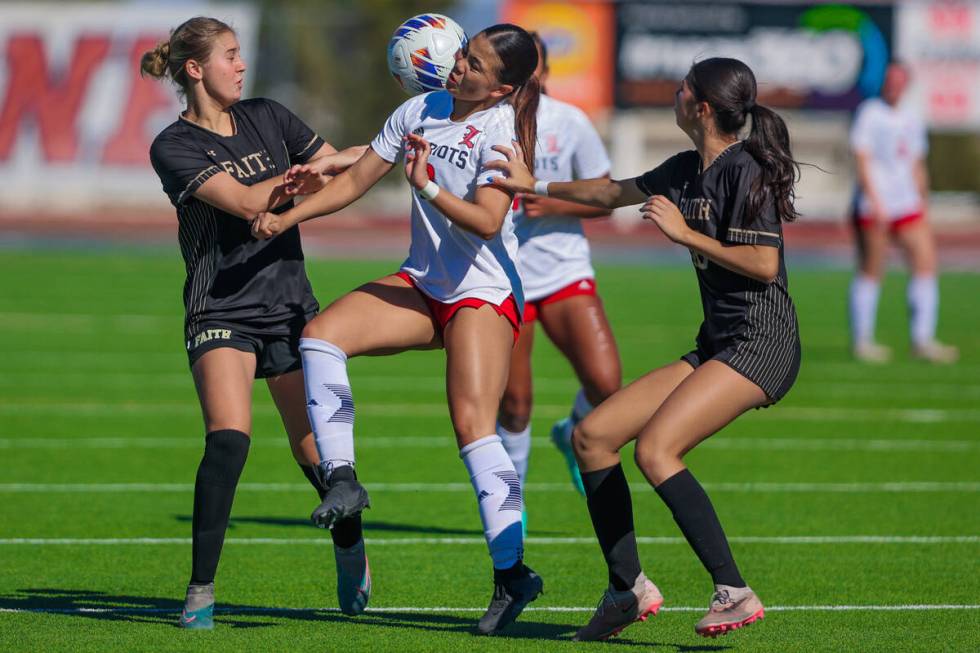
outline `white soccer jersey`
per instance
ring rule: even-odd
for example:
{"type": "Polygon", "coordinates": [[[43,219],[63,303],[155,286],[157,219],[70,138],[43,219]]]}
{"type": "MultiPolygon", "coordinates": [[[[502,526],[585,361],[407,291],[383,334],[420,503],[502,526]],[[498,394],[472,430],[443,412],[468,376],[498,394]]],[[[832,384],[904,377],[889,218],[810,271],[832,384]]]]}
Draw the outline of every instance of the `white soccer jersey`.
{"type": "MultiPolygon", "coordinates": [[[[858,108],[850,133],[851,149],[870,156],[870,180],[890,219],[897,219],[922,211],[923,199],[919,192],[914,173],[916,162],[926,155],[928,147],[924,124],[914,113],[901,107],[893,107],[879,98],[866,99],[858,108]]],[[[871,211],[870,201],[858,188],[859,215],[869,215],[871,211]]]]}
{"type": "MultiPolygon", "coordinates": [[[[412,191],[411,252],[400,268],[413,277],[422,291],[437,301],[451,303],[467,298],[477,298],[500,305],[512,292],[522,310],[524,301],[520,278],[516,266],[518,243],[513,231],[512,212],[509,208],[502,229],[496,237],[488,241],[455,225],[432,205],[412,191]]],[[[441,188],[467,201],[474,201],[476,189],[504,173],[484,168],[488,161],[505,159],[490,147],[500,145],[512,148],[515,140],[514,113],[510,103],[503,102],[471,115],[466,121],[455,122],[450,119],[454,98],[445,90],[416,96],[402,104],[387,120],[382,130],[371,143],[372,150],[388,162],[398,162],[405,155],[403,137],[412,132],[423,136],[431,145],[429,175],[441,188]]]]}
{"type": "MultiPolygon", "coordinates": [[[[527,218],[519,208],[515,215],[515,232],[519,240],[518,265],[524,285],[526,300],[531,301],[542,299],[577,280],[594,277],[588,242],[584,235],[580,219],[562,216],[527,218]]],[[[565,181],[600,177],[610,172],[610,161],[599,135],[585,114],[577,107],[542,95],[537,115],[537,138],[535,164],[535,176],[542,181],[565,181]]]]}

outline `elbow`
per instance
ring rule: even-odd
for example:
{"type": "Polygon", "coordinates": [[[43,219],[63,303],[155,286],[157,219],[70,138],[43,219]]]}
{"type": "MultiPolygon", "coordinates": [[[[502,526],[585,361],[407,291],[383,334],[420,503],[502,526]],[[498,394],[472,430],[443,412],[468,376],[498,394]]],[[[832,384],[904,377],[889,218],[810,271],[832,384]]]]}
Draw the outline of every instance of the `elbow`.
{"type": "Polygon", "coordinates": [[[500,231],[499,227],[495,229],[480,229],[475,232],[478,237],[485,241],[489,241],[494,239],[498,235],[500,231]]]}
{"type": "Polygon", "coordinates": [[[504,220],[503,219],[499,219],[490,218],[479,225],[473,232],[484,241],[489,241],[494,239],[500,232],[502,228],[504,220]]]}
{"type": "Polygon", "coordinates": [[[779,272],[779,267],[778,264],[774,266],[767,266],[759,271],[757,278],[760,281],[768,285],[772,283],[777,279],[779,272]]]}

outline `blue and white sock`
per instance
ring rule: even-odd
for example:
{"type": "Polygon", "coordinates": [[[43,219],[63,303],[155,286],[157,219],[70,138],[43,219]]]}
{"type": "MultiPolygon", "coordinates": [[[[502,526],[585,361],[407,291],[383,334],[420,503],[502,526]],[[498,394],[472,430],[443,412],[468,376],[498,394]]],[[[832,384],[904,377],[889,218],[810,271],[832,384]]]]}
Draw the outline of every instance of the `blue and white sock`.
{"type": "Polygon", "coordinates": [[[302,358],[307,400],[307,409],[321,463],[321,471],[325,467],[328,474],[334,468],[346,465],[353,466],[355,461],[353,437],[354,407],[346,366],[347,356],[342,350],[327,341],[311,338],[301,338],[299,346],[302,358]]]}
{"type": "Polygon", "coordinates": [[[498,422],[496,426],[496,433],[501,438],[502,444],[513,464],[523,487],[526,481],[531,445],[531,428],[530,423],[523,431],[513,432],[506,429],[498,422]]]}
{"type": "Polygon", "coordinates": [[[912,343],[916,345],[928,344],[934,340],[938,318],[938,307],[939,301],[938,282],[936,276],[929,275],[925,276],[914,276],[910,278],[907,288],[907,298],[909,310],[910,335],[912,343]]]}
{"type": "Polygon", "coordinates": [[[523,558],[523,539],[521,521],[523,503],[520,479],[498,435],[492,433],[460,449],[460,456],[466,467],[476,494],[487,544],[495,569],[509,569],[523,558]]]}
{"type": "Polygon", "coordinates": [[[594,407],[587,398],[584,389],[580,389],[575,398],[571,415],[573,427],[583,420],[593,409],[594,407]]]}

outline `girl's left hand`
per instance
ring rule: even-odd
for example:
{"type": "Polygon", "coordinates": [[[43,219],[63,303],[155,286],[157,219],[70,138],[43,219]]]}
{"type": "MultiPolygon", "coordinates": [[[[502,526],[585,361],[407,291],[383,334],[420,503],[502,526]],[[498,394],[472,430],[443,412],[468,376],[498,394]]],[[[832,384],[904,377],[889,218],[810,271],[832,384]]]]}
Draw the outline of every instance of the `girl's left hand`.
{"type": "Polygon", "coordinates": [[[407,180],[414,189],[420,190],[426,186],[430,180],[428,172],[428,161],[431,150],[430,143],[420,136],[415,134],[407,134],[404,139],[407,148],[405,160],[405,172],[407,180]]]}
{"type": "Polygon", "coordinates": [[[649,198],[647,202],[641,207],[640,211],[643,219],[653,221],[667,237],[675,243],[684,244],[684,240],[692,231],[677,206],[666,197],[661,195],[656,195],[649,198]]]}
{"type": "Polygon", "coordinates": [[[281,215],[270,212],[261,212],[251,221],[251,230],[252,236],[258,240],[267,240],[279,234],[287,228],[281,215]]]}

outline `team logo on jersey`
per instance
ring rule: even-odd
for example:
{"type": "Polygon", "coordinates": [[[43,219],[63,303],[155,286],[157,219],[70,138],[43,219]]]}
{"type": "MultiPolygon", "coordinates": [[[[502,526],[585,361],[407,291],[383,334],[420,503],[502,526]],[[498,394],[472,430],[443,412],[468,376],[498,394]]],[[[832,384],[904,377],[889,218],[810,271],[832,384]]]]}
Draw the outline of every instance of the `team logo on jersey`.
{"type": "Polygon", "coordinates": [[[424,129],[421,125],[412,131],[413,134],[419,136],[423,136],[424,134],[424,129]]]}
{"type": "Polygon", "coordinates": [[[216,156],[216,152],[213,150],[207,150],[206,152],[210,157],[214,157],[216,156]]]}
{"type": "Polygon", "coordinates": [[[465,145],[468,149],[473,149],[475,145],[473,139],[482,132],[471,125],[466,125],[467,131],[461,140],[457,145],[465,145]]]}
{"type": "Polygon", "coordinates": [[[548,153],[555,154],[560,152],[560,147],[558,143],[558,135],[551,133],[545,135],[545,148],[548,153]]]}

